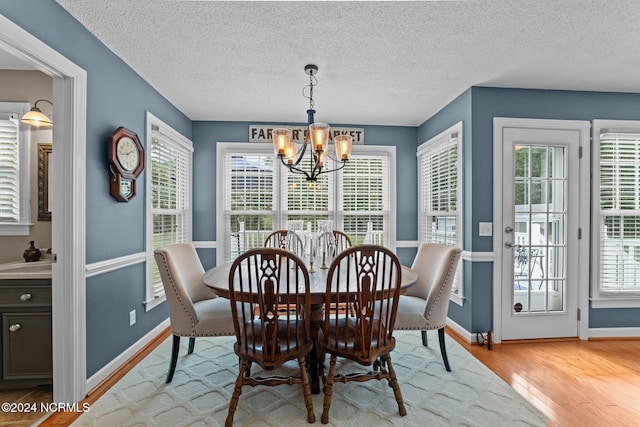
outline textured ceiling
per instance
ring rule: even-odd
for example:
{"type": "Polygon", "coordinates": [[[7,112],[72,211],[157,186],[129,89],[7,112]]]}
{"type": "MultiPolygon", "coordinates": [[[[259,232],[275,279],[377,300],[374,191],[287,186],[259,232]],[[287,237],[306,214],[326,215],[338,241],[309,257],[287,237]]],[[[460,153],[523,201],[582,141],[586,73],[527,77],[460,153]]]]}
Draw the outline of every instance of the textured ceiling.
{"type": "Polygon", "coordinates": [[[309,82],[303,66],[309,62],[319,65],[318,84],[314,94],[318,121],[347,124],[419,125],[469,87],[482,86],[640,92],[640,0],[489,1],[359,2],[246,2],[126,0],[56,0],[76,19],[192,120],[306,121],[307,100],[302,97],[302,88],[309,82]]]}

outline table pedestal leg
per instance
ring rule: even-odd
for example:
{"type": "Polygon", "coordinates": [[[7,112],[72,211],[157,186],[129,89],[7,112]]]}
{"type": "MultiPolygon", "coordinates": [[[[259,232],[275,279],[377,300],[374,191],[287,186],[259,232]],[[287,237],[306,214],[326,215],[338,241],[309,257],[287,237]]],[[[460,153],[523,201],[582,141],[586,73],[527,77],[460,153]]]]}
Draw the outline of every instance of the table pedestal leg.
{"type": "Polygon", "coordinates": [[[319,339],[319,333],[323,319],[323,304],[311,304],[311,315],[310,324],[313,346],[308,358],[309,362],[308,366],[311,385],[311,390],[312,394],[320,394],[320,378],[322,377],[324,383],[324,354],[322,350],[322,344],[319,339]]]}

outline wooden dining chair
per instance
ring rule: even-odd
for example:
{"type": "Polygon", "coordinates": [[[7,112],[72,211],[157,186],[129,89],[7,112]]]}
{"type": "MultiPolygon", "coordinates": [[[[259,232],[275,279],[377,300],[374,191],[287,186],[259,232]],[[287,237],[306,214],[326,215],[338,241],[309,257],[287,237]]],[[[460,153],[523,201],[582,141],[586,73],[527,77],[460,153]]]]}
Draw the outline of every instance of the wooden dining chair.
{"type": "Polygon", "coordinates": [[[301,259],[291,252],[277,248],[256,248],[243,253],[232,264],[229,276],[230,301],[236,338],[234,350],[240,359],[239,373],[236,379],[225,425],[231,427],[242,387],[246,385],[252,386],[263,385],[268,386],[302,384],[304,401],[307,409],[307,420],[310,424],[315,422],[309,377],[306,368],[306,356],[312,348],[310,325],[310,287],[309,274],[301,259]],[[251,376],[251,364],[255,362],[265,370],[270,371],[279,368],[287,361],[297,359],[300,369],[300,374],[295,376],[284,376],[272,375],[260,377],[251,376]]]}
{"type": "Polygon", "coordinates": [[[337,230],[333,230],[333,235],[335,243],[336,250],[336,254],[337,254],[348,248],[352,247],[352,243],[350,237],[345,233],[341,231],[337,230]]]}
{"type": "Polygon", "coordinates": [[[170,365],[166,383],[171,383],[175,372],[179,351],[180,337],[189,337],[188,355],[194,352],[195,337],[212,336],[229,336],[235,334],[232,320],[231,311],[227,300],[216,296],[202,281],[204,271],[193,243],[178,243],[159,248],[154,251],[154,255],[162,281],[169,310],[169,317],[173,339],[170,365]]]}
{"type": "Polygon", "coordinates": [[[415,285],[409,288],[400,298],[396,326],[397,330],[421,330],[423,345],[428,347],[427,330],[438,330],[439,343],[445,369],[451,371],[446,351],[445,340],[445,328],[449,304],[449,298],[461,253],[461,249],[448,245],[436,243],[421,243],[411,268],[418,273],[418,279],[415,285]]]}
{"type": "Polygon", "coordinates": [[[323,334],[323,350],[331,355],[329,369],[326,380],[321,421],[327,423],[335,382],[365,381],[386,379],[393,391],[401,416],[407,415],[400,389],[391,359],[391,353],[395,346],[393,332],[401,284],[401,266],[395,254],[385,247],[373,245],[362,245],[349,248],[337,255],[328,271],[325,299],[325,312],[322,330],[323,334]],[[338,356],[352,360],[363,366],[371,366],[370,372],[361,372],[336,374],[336,364],[338,356]],[[355,316],[347,316],[339,307],[339,303],[352,302],[355,307],[355,316]]]}
{"type": "Polygon", "coordinates": [[[288,230],[276,230],[267,236],[264,243],[264,247],[271,247],[289,250],[298,256],[303,256],[305,247],[304,242],[298,233],[288,230]]]}

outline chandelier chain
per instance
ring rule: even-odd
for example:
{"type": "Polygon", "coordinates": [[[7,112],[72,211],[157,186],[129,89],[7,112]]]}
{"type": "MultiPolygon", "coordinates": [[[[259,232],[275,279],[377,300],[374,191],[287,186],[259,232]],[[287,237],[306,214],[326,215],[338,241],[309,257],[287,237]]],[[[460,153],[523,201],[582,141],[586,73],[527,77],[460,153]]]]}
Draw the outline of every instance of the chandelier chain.
{"type": "Polygon", "coordinates": [[[317,86],[318,84],[317,80],[313,73],[314,72],[309,72],[309,80],[310,80],[309,84],[303,87],[302,91],[303,97],[309,99],[309,109],[313,109],[315,105],[315,102],[313,98],[313,90],[314,86],[317,86]],[[309,89],[309,95],[306,94],[305,91],[308,87],[309,89]]]}

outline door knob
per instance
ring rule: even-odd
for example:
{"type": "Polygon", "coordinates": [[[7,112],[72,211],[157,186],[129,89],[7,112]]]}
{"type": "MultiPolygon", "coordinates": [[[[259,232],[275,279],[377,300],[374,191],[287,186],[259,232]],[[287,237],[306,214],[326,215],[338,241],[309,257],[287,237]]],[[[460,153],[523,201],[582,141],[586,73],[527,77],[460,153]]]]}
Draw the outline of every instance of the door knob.
{"type": "Polygon", "coordinates": [[[15,332],[19,330],[20,330],[21,326],[19,323],[17,323],[9,326],[9,331],[11,332],[15,332]]]}
{"type": "Polygon", "coordinates": [[[509,249],[513,248],[513,244],[510,242],[506,242],[504,245],[505,248],[509,249]]]}

